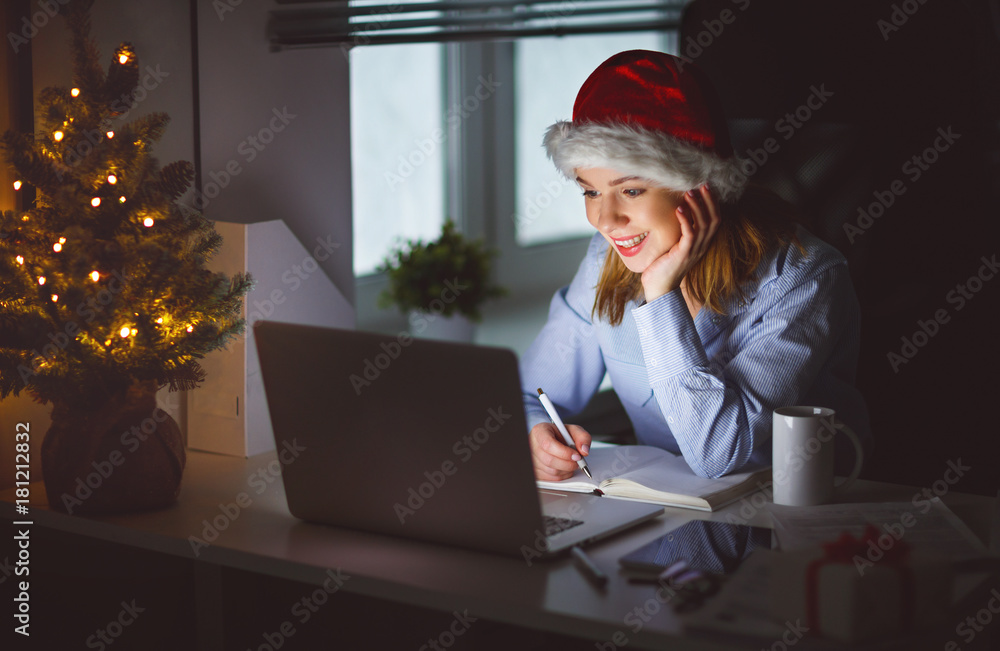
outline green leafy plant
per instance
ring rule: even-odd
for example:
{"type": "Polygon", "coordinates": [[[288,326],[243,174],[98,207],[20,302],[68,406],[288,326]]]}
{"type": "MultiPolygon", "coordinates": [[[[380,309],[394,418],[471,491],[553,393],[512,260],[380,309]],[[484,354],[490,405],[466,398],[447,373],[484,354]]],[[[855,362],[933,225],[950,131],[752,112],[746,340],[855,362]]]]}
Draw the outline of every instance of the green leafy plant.
{"type": "Polygon", "coordinates": [[[449,220],[444,223],[441,235],[437,240],[428,243],[410,240],[392,250],[377,270],[386,273],[390,286],[379,296],[379,306],[384,307],[396,306],[404,313],[411,310],[433,311],[444,316],[460,314],[476,322],[481,320],[481,306],[489,299],[506,295],[506,289],[490,281],[492,263],[497,254],[495,250],[486,248],[481,240],[470,241],[455,229],[454,223],[449,220]]]}

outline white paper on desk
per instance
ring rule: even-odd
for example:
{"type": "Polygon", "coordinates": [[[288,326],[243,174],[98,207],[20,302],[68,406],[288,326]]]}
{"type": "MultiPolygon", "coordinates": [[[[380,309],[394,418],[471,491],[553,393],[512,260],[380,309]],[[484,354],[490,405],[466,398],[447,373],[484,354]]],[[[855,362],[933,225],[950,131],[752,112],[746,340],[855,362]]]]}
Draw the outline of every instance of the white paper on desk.
{"type": "Polygon", "coordinates": [[[901,530],[903,538],[915,552],[956,560],[979,557],[989,554],[987,548],[972,532],[938,497],[915,504],[911,502],[859,503],[796,507],[769,504],[767,507],[771,514],[780,549],[785,550],[816,546],[837,540],[844,531],[859,539],[868,524],[875,525],[880,534],[889,533],[895,538],[901,530]]]}

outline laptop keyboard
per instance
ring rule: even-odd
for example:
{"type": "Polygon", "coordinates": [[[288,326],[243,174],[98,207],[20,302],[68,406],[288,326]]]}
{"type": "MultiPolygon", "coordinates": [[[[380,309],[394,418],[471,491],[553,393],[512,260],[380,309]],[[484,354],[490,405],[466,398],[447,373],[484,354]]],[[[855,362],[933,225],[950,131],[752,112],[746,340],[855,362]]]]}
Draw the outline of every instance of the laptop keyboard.
{"type": "Polygon", "coordinates": [[[579,525],[583,524],[583,521],[547,515],[543,515],[543,519],[544,523],[546,536],[551,536],[579,525]]]}

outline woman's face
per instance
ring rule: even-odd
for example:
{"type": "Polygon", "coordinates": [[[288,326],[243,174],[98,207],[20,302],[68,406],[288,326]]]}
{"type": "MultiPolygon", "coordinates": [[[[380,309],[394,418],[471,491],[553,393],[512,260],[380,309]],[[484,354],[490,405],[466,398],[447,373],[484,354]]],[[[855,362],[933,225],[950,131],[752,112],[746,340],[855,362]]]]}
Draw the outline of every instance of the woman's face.
{"type": "Polygon", "coordinates": [[[626,175],[607,168],[575,169],[576,179],[583,191],[588,221],[601,233],[618,254],[628,269],[636,273],[642,273],[650,263],[671,249],[680,239],[681,231],[675,210],[684,202],[683,193],[663,188],[639,177],[626,175]]]}

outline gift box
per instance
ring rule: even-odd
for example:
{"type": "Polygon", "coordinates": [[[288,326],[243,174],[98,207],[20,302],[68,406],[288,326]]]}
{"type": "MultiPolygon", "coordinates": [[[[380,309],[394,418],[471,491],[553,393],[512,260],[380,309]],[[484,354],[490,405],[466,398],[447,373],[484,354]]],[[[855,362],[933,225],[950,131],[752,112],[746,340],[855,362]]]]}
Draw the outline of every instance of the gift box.
{"type": "Polygon", "coordinates": [[[846,533],[837,541],[818,548],[802,549],[775,554],[769,590],[771,615],[777,621],[800,621],[809,633],[848,643],[856,643],[881,637],[905,634],[933,626],[946,618],[951,605],[952,577],[946,561],[913,558],[905,541],[879,532],[871,526],[859,540],[846,533]]]}

